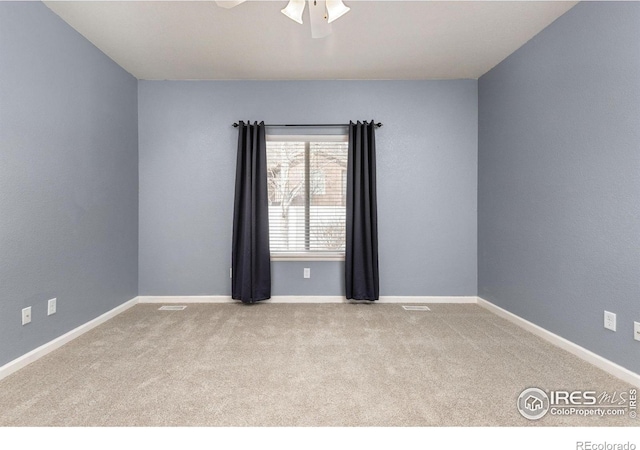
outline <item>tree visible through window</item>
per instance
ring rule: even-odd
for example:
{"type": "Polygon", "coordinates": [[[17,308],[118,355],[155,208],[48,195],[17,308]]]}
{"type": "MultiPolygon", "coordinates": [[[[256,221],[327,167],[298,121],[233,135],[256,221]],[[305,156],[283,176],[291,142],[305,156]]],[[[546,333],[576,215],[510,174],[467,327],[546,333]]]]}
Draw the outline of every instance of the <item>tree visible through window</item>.
{"type": "Polygon", "coordinates": [[[348,144],[343,136],[315,136],[295,137],[269,136],[267,143],[267,158],[271,255],[320,255],[343,253],[345,245],[345,216],[346,196],[345,177],[347,166],[348,144]]]}

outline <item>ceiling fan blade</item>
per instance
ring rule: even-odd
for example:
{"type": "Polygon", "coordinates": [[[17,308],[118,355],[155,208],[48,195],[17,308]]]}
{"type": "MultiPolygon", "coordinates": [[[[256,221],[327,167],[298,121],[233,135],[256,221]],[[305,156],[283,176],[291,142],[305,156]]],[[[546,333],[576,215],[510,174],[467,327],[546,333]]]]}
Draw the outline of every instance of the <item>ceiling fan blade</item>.
{"type": "Polygon", "coordinates": [[[232,8],[246,1],[247,0],[221,0],[216,2],[217,5],[223,8],[228,9],[232,8]]]}
{"type": "Polygon", "coordinates": [[[332,26],[328,22],[327,18],[326,1],[324,0],[309,0],[310,25],[311,27],[312,38],[324,38],[332,33],[332,26]]]}

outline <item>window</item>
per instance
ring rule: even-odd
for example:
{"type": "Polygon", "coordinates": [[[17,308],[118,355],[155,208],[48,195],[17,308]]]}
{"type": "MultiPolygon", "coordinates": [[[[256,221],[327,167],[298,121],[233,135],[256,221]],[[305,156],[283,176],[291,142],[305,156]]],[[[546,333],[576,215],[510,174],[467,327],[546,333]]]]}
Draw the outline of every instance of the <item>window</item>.
{"type": "Polygon", "coordinates": [[[269,135],[267,139],[267,155],[270,243],[271,256],[275,259],[303,258],[310,259],[340,259],[344,258],[345,240],[346,179],[348,144],[348,137],[343,135],[307,136],[285,136],[269,135]]]}

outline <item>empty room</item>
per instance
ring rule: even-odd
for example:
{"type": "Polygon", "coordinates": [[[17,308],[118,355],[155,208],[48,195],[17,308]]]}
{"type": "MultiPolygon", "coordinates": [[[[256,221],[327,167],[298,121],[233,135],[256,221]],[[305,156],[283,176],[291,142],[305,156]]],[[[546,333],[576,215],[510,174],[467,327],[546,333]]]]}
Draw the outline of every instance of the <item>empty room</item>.
{"type": "Polygon", "coordinates": [[[244,1],[0,1],[0,425],[4,427],[493,427],[631,429],[637,426],[637,391],[640,381],[640,2],[252,0],[244,1]]]}

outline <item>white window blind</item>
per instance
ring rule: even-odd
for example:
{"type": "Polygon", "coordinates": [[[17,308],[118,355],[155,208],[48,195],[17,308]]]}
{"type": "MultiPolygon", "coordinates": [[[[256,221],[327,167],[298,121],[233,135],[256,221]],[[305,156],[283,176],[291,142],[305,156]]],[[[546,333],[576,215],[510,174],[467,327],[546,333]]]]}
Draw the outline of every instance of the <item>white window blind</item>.
{"type": "Polygon", "coordinates": [[[270,245],[272,256],[291,257],[335,257],[344,255],[345,241],[346,178],[348,145],[347,136],[274,136],[267,137],[267,156],[269,211],[270,245]]]}

